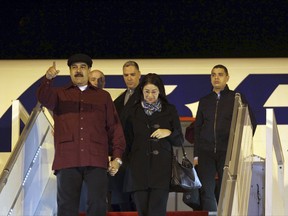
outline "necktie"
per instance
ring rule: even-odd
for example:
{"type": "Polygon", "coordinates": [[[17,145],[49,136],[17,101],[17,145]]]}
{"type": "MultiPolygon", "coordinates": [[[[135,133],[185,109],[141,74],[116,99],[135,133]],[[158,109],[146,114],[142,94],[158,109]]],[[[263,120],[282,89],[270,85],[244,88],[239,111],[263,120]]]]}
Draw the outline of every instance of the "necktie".
{"type": "Polygon", "coordinates": [[[133,90],[128,89],[126,95],[125,94],[124,106],[128,101],[131,96],[132,96],[133,92],[133,90]]]}

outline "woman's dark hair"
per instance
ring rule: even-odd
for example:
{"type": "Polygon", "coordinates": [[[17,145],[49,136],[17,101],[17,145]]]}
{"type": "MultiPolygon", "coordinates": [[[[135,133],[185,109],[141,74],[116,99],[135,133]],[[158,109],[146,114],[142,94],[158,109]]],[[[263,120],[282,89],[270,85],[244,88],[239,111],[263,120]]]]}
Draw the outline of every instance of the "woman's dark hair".
{"type": "Polygon", "coordinates": [[[148,84],[152,84],[158,87],[159,91],[159,96],[160,100],[164,103],[168,103],[167,97],[165,91],[164,85],[162,80],[159,75],[158,75],[155,73],[149,73],[143,77],[139,85],[140,88],[138,89],[142,92],[140,93],[141,97],[141,100],[143,100],[143,88],[148,84]]]}

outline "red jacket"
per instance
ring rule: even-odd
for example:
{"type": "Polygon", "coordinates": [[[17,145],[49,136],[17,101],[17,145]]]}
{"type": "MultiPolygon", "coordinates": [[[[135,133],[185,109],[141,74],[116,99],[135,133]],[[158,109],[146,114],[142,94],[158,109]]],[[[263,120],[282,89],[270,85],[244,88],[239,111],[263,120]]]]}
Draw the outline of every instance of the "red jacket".
{"type": "Polygon", "coordinates": [[[108,162],[108,155],[109,145],[112,150],[113,158],[117,157],[121,158],[123,152],[125,148],[125,140],[121,124],[112,100],[110,95],[107,91],[94,87],[89,84],[86,90],[82,91],[76,86],[72,82],[65,87],[58,88],[52,87],[52,81],[44,77],[42,82],[37,92],[37,96],[40,103],[44,106],[53,111],[54,125],[54,137],[55,155],[52,170],[58,170],[64,168],[74,167],[91,166],[107,168],[108,162]]]}

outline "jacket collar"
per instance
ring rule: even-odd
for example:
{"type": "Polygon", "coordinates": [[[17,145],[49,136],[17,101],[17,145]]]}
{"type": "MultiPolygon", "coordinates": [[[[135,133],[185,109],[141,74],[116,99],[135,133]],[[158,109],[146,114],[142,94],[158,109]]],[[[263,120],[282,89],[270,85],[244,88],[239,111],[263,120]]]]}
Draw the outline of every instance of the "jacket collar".
{"type": "MultiPolygon", "coordinates": [[[[227,94],[230,90],[227,84],[226,85],[223,90],[219,92],[220,96],[223,95],[227,94]]],[[[218,95],[214,90],[213,92],[213,88],[212,87],[212,92],[211,93],[216,96],[218,96],[218,95]]]]}
{"type": "MultiPolygon", "coordinates": [[[[226,85],[223,90],[220,91],[220,94],[230,91],[230,90],[227,84],[226,85]]],[[[211,90],[211,91],[215,93],[217,93],[213,91],[213,86],[211,90]]]]}

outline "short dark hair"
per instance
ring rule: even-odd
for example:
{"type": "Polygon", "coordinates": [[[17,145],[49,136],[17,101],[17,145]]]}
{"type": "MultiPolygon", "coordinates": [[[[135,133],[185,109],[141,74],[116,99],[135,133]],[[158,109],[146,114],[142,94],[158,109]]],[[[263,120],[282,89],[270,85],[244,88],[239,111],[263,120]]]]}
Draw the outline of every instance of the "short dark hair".
{"type": "Polygon", "coordinates": [[[224,65],[218,64],[219,65],[215,65],[212,69],[211,71],[212,73],[213,69],[218,68],[224,69],[225,74],[228,76],[229,75],[228,70],[224,65]]]}
{"type": "Polygon", "coordinates": [[[139,72],[139,65],[134,61],[128,61],[126,62],[125,62],[122,69],[124,69],[125,67],[134,66],[139,72]]]}

